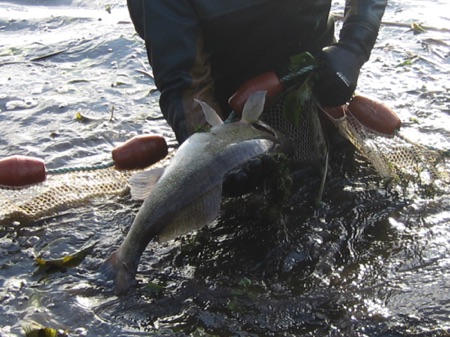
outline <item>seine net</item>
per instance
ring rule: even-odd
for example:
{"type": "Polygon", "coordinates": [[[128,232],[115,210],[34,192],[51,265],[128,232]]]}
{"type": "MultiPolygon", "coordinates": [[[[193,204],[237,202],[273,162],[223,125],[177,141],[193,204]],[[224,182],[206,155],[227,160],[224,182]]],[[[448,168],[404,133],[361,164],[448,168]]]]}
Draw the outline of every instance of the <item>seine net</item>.
{"type": "Polygon", "coordinates": [[[303,109],[298,112],[302,115],[294,121],[290,119],[284,112],[289,93],[286,93],[270,106],[270,107],[262,116],[262,121],[266,123],[286,136],[292,148],[293,156],[293,161],[306,162],[318,165],[324,161],[326,156],[327,148],[325,137],[315,103],[311,99],[303,104],[303,109]]]}
{"type": "Polygon", "coordinates": [[[326,165],[327,144],[320,120],[320,113],[327,115],[343,136],[348,139],[371,164],[378,174],[383,178],[390,179],[394,182],[418,182],[437,186],[441,183],[449,183],[449,177],[447,164],[445,160],[449,153],[426,147],[411,141],[401,134],[401,130],[397,130],[394,135],[388,135],[376,131],[361,123],[352,115],[347,112],[342,118],[336,119],[328,115],[312,98],[303,102],[302,108],[296,111],[302,115],[293,123],[292,118],[286,114],[286,102],[289,98],[287,93],[273,104],[263,116],[263,121],[285,134],[293,146],[293,159],[302,162],[310,162],[322,165],[326,165]]]}
{"type": "Polygon", "coordinates": [[[379,133],[362,124],[354,117],[350,114],[346,114],[345,116],[339,119],[334,119],[330,117],[343,135],[352,142],[355,147],[369,160],[379,175],[384,178],[389,178],[398,181],[420,181],[425,184],[444,182],[449,182],[448,167],[447,169],[445,159],[447,155],[445,152],[429,148],[413,142],[402,135],[400,129],[392,136],[379,133]]]}
{"type": "MultiPolygon", "coordinates": [[[[127,192],[127,182],[133,171],[118,171],[112,168],[87,171],[77,171],[55,175],[50,175],[44,183],[21,189],[0,188],[0,224],[10,224],[14,221],[29,223],[67,208],[76,206],[94,197],[123,194],[127,192]]],[[[362,124],[350,114],[338,119],[330,118],[341,132],[370,162],[381,177],[391,179],[395,182],[418,181],[428,184],[449,183],[448,169],[444,160],[445,154],[414,143],[403,137],[399,131],[392,136],[379,133],[362,124]]],[[[293,119],[293,114],[286,114],[286,107],[292,107],[292,92],[288,92],[271,105],[270,109],[263,114],[262,120],[287,136],[293,148],[293,160],[321,165],[325,176],[327,163],[327,145],[319,114],[320,110],[313,99],[307,99],[301,102],[300,109],[296,109],[296,114],[301,113],[293,119]]],[[[156,165],[166,165],[171,157],[170,155],[156,165]]]]}
{"type": "Polygon", "coordinates": [[[127,181],[131,174],[131,171],[119,171],[112,168],[101,169],[90,171],[76,171],[54,175],[49,175],[45,182],[20,189],[0,188],[0,222],[6,224],[13,221],[19,221],[23,223],[28,223],[70,207],[74,207],[86,202],[88,199],[101,196],[126,194],[127,190],[127,181]]]}

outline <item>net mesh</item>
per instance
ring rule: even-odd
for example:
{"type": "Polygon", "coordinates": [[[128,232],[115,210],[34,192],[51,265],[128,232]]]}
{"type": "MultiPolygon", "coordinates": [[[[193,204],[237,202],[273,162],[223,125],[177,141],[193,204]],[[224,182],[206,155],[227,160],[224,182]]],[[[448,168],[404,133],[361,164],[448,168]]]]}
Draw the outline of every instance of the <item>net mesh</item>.
{"type": "Polygon", "coordinates": [[[55,175],[51,175],[43,183],[20,189],[0,188],[0,219],[1,223],[6,224],[15,221],[19,221],[22,223],[28,223],[56,213],[59,211],[82,204],[91,198],[109,195],[118,195],[127,193],[127,181],[132,172],[128,171],[118,171],[113,168],[108,168],[91,171],[76,171],[55,175]]]}
{"type": "Polygon", "coordinates": [[[312,99],[304,103],[301,115],[295,124],[284,114],[286,101],[288,98],[289,93],[286,93],[270,106],[270,107],[262,116],[262,121],[266,123],[286,136],[292,148],[293,156],[293,160],[299,162],[306,162],[314,164],[320,164],[325,160],[327,149],[325,138],[315,103],[312,99]]]}
{"type": "Polygon", "coordinates": [[[356,118],[349,114],[347,114],[340,119],[332,119],[343,135],[352,142],[355,147],[369,160],[379,175],[385,178],[405,181],[418,179],[424,183],[432,183],[440,181],[445,182],[449,181],[448,169],[445,161],[446,153],[438,150],[429,148],[413,142],[402,135],[400,131],[391,136],[379,133],[367,127],[359,122],[356,118]]]}

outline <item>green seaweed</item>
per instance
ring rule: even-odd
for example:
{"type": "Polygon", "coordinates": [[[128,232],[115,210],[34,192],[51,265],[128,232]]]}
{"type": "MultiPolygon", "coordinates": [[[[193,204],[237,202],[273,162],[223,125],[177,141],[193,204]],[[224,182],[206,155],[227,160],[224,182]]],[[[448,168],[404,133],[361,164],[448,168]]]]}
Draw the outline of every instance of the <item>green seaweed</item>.
{"type": "Polygon", "coordinates": [[[314,80],[316,76],[317,61],[315,59],[310,53],[305,52],[291,57],[285,73],[281,80],[288,89],[287,94],[283,108],[283,116],[296,127],[298,127],[301,119],[302,113],[307,105],[312,101],[313,97],[313,91],[312,91],[314,80]]]}

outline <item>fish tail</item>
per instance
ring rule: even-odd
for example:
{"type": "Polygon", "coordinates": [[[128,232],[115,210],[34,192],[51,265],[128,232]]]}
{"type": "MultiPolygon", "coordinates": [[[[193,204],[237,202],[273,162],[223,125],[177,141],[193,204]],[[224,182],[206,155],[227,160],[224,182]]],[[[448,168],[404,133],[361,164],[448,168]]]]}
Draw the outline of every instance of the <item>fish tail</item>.
{"type": "Polygon", "coordinates": [[[101,272],[108,280],[113,280],[115,293],[116,295],[120,295],[124,294],[131,288],[137,285],[137,282],[135,278],[135,272],[124,262],[120,260],[120,251],[116,250],[103,264],[101,268],[101,272]]]}

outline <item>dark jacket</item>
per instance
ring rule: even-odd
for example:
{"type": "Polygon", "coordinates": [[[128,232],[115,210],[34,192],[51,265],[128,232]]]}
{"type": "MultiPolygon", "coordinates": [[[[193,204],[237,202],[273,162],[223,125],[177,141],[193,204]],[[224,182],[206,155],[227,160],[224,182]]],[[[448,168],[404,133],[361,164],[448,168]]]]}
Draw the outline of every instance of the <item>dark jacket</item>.
{"type": "MultiPolygon", "coordinates": [[[[229,112],[227,101],[241,83],[261,73],[272,70],[277,71],[286,64],[290,56],[304,51],[317,52],[333,41],[333,23],[329,18],[331,0],[128,0],[129,11],[137,32],[145,41],[150,63],[153,69],[156,87],[161,91],[160,104],[163,115],[174,130],[180,143],[199,128],[205,125],[203,114],[193,98],[201,99],[220,112],[225,118],[229,112]]],[[[365,54],[367,59],[375,42],[383,13],[387,0],[347,0],[344,25],[340,33],[340,41],[356,52],[365,54]]]]}

